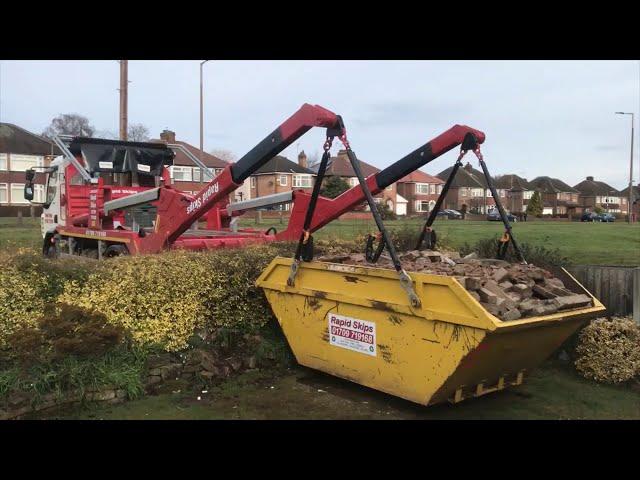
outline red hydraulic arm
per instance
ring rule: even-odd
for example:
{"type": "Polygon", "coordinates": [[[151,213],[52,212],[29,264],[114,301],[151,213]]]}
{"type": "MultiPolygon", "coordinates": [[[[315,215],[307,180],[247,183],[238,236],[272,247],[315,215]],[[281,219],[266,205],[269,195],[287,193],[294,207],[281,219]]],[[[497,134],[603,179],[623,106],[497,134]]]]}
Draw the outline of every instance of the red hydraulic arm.
{"type": "MultiPolygon", "coordinates": [[[[407,155],[382,171],[367,177],[366,181],[372,195],[376,195],[390,185],[412,172],[459,145],[473,149],[473,144],[482,144],[485,140],[485,133],[464,125],[456,125],[407,155]]],[[[314,232],[365,201],[365,196],[360,185],[356,185],[333,200],[319,196],[311,226],[309,231],[314,232]]],[[[294,198],[293,207],[287,229],[276,234],[276,240],[294,241],[299,239],[302,233],[304,219],[311,197],[309,193],[299,190],[294,192],[294,198]]]]}
{"type": "Polygon", "coordinates": [[[228,166],[193,197],[184,195],[175,189],[166,187],[160,189],[158,200],[154,203],[157,207],[157,217],[154,231],[146,233],[142,238],[136,238],[133,245],[129,245],[130,250],[138,250],[130,253],[155,253],[169,246],[195,222],[218,203],[225,199],[229,193],[241,186],[245,179],[313,127],[339,128],[342,124],[339,116],[321,106],[304,104],[300,109],[233,165],[228,166]]]}

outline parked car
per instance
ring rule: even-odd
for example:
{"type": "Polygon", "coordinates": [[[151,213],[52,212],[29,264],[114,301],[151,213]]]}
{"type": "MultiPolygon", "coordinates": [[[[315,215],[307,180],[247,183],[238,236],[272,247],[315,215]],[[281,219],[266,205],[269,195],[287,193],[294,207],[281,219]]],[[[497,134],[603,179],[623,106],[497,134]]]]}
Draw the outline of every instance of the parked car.
{"type": "Polygon", "coordinates": [[[458,219],[462,219],[462,214],[459,212],[455,210],[449,209],[445,209],[438,211],[437,216],[438,217],[445,217],[449,219],[450,220],[458,219]]]}
{"type": "Polygon", "coordinates": [[[581,222],[593,222],[597,221],[598,215],[594,212],[585,212],[581,217],[581,222]]]}
{"type": "Polygon", "coordinates": [[[615,217],[613,214],[609,213],[602,213],[597,216],[598,218],[599,219],[595,221],[606,222],[615,222],[615,217]]]}
{"type": "Polygon", "coordinates": [[[605,213],[597,214],[594,212],[587,212],[582,215],[581,220],[583,222],[615,222],[615,215],[609,213],[605,213]]]}
{"type": "MultiPolygon", "coordinates": [[[[502,220],[499,212],[496,208],[487,214],[487,216],[486,220],[489,221],[500,221],[502,220]]],[[[517,222],[517,218],[516,216],[512,214],[507,212],[506,215],[509,222],[517,222]]]]}

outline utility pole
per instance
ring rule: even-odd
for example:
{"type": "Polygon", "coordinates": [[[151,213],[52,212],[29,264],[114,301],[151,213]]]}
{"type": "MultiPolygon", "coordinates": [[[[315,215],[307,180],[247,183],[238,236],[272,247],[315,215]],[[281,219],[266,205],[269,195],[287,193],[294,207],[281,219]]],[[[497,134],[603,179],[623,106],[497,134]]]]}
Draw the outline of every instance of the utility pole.
{"type": "MultiPolygon", "coordinates": [[[[204,118],[203,111],[203,65],[209,61],[207,60],[200,62],[200,153],[199,157],[202,162],[204,162],[203,158],[204,156],[204,131],[203,122],[204,118]]],[[[203,180],[203,172],[200,173],[200,182],[204,181],[203,180]]]]}
{"type": "Polygon", "coordinates": [[[632,220],[632,213],[633,191],[633,164],[634,142],[634,112],[615,112],[616,114],[627,115],[631,115],[631,139],[630,162],[629,191],[628,198],[628,223],[631,224],[632,220]]]}
{"type": "Polygon", "coordinates": [[[120,60],[120,90],[119,88],[120,96],[120,140],[127,141],[128,119],[128,115],[127,111],[128,107],[128,60],[120,60]]]}

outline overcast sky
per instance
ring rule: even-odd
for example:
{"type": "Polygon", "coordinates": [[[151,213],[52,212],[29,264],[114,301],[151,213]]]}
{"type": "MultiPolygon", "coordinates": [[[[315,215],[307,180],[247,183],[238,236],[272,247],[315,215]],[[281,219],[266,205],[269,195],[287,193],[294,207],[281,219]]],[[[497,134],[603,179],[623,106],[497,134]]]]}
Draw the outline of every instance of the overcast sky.
{"type": "MultiPolygon", "coordinates": [[[[204,65],[205,105],[205,150],[224,148],[242,156],[305,102],[321,105],[344,116],[352,147],[360,158],[382,169],[456,123],[465,124],[486,132],[487,138],[483,149],[491,174],[516,173],[530,180],[539,175],[556,176],[573,186],[589,174],[622,190],[629,182],[630,117],[615,116],[613,111],[637,111],[640,107],[640,64],[635,61],[212,61],[204,65]]],[[[115,61],[0,61],[0,120],[40,133],[58,113],[79,113],[87,116],[98,131],[118,132],[118,104],[119,64],[115,61]]],[[[199,146],[199,61],[129,61],[129,122],[146,124],[155,138],[166,128],[176,131],[177,139],[199,146]]],[[[308,133],[283,153],[293,160],[301,148],[308,154],[321,151],[323,132],[319,129],[308,133]]],[[[456,154],[451,152],[423,168],[434,175],[454,163],[456,154]]],[[[638,121],[636,117],[635,183],[640,176],[638,156],[638,121]]]]}

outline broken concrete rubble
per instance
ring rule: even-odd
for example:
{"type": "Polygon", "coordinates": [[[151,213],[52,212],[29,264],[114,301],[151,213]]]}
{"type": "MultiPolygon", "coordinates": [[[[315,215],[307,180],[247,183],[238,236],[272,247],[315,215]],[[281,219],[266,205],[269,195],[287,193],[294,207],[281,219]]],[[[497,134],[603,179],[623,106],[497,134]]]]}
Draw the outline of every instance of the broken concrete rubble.
{"type": "MultiPolygon", "coordinates": [[[[472,254],[462,257],[456,252],[439,252],[428,250],[420,251],[415,250],[399,254],[402,265],[407,272],[414,272],[455,277],[461,286],[490,313],[503,321],[510,321],[533,316],[550,315],[560,311],[593,305],[591,297],[584,294],[577,294],[567,289],[561,280],[545,270],[530,264],[512,264],[502,260],[478,258],[477,254],[472,254]]],[[[319,261],[354,265],[373,266],[367,263],[363,254],[358,253],[350,255],[334,255],[317,258],[319,261]]],[[[374,266],[380,268],[394,268],[389,256],[382,254],[379,260],[374,266]]]]}

